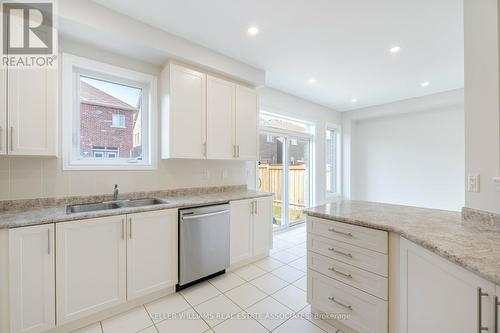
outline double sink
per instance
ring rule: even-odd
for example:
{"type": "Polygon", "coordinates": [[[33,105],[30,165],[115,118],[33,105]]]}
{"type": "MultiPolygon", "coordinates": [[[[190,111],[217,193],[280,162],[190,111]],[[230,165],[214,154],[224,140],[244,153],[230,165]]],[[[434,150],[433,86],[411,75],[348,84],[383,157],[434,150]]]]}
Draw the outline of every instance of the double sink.
{"type": "Polygon", "coordinates": [[[119,209],[117,208],[139,207],[156,205],[169,203],[166,201],[154,198],[147,198],[145,199],[124,200],[114,201],[93,203],[72,205],[67,206],[66,211],[67,214],[108,210],[119,209]]]}

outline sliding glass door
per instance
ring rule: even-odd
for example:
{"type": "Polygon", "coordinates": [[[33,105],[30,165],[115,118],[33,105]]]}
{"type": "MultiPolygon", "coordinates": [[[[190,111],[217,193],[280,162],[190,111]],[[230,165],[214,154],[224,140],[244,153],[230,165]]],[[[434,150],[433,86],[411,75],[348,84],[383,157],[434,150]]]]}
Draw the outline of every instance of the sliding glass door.
{"type": "Polygon", "coordinates": [[[305,222],[305,217],[303,210],[308,206],[310,199],[310,183],[311,174],[310,170],[311,152],[311,138],[305,136],[303,137],[285,133],[278,133],[270,131],[262,131],[260,135],[260,159],[258,167],[258,186],[260,191],[274,192],[273,215],[273,225],[275,230],[283,228],[300,223],[305,222]]]}

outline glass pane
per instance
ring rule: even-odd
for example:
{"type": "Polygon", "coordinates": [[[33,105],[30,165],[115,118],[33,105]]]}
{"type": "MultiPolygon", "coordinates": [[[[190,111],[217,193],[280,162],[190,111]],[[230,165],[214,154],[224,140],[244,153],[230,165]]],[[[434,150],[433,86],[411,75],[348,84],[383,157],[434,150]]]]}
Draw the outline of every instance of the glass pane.
{"type": "Polygon", "coordinates": [[[283,165],[283,148],[284,138],[277,136],[264,134],[260,134],[260,144],[259,177],[258,182],[259,190],[274,193],[273,212],[273,228],[278,229],[284,226],[283,191],[284,182],[283,165]]]}
{"type": "Polygon", "coordinates": [[[110,160],[122,159],[129,160],[142,160],[143,154],[140,137],[142,132],[141,123],[141,105],[142,89],[102,80],[85,76],[80,76],[79,88],[80,114],[79,120],[80,124],[79,151],[81,158],[87,159],[110,160]]]}
{"type": "Polygon", "coordinates": [[[332,193],[337,193],[337,132],[334,130],[326,130],[326,151],[325,155],[326,159],[326,191],[332,193]]]}
{"type": "Polygon", "coordinates": [[[310,158],[310,141],[305,139],[291,138],[289,141],[289,159],[288,182],[289,204],[288,214],[289,218],[289,225],[291,226],[298,223],[305,222],[305,215],[303,212],[308,204],[309,192],[310,158]]]}

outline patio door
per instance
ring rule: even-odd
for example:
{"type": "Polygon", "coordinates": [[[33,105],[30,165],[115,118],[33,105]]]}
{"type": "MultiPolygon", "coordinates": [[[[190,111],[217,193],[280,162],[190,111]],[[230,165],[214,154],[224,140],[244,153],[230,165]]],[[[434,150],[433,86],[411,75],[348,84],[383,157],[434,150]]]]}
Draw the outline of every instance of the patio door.
{"type": "Polygon", "coordinates": [[[311,138],[298,136],[292,134],[267,132],[262,131],[260,135],[260,158],[258,168],[258,187],[260,191],[274,192],[273,213],[273,225],[275,230],[285,228],[300,223],[305,222],[305,216],[303,211],[308,205],[310,201],[311,165],[311,138]]]}

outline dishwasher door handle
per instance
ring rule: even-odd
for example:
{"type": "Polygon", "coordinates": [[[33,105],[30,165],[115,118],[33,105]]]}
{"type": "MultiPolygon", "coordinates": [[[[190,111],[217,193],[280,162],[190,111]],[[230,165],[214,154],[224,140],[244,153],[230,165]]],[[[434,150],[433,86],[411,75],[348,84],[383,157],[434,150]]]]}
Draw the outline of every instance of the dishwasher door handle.
{"type": "Polygon", "coordinates": [[[222,210],[224,211],[220,211],[209,213],[197,215],[182,216],[182,219],[185,220],[189,220],[196,219],[213,216],[229,213],[231,211],[229,210],[222,210]]]}

